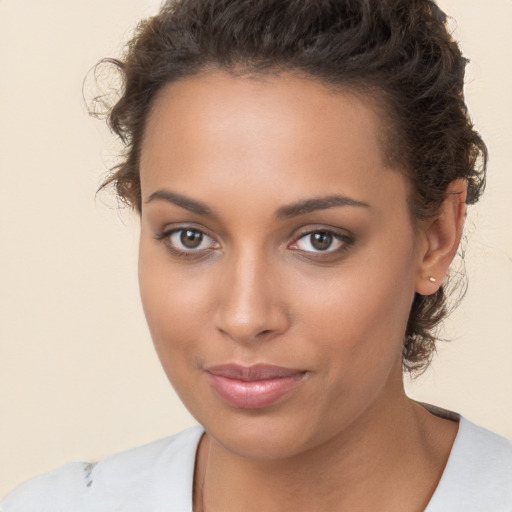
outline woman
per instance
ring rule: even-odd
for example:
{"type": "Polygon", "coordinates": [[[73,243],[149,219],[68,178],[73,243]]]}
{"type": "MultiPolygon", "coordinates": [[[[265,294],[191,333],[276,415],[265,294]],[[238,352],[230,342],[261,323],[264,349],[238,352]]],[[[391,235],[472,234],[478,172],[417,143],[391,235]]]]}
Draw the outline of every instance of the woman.
{"type": "Polygon", "coordinates": [[[460,241],[467,205],[477,201],[484,186],[487,151],[468,118],[462,92],[465,61],[446,29],[444,15],[431,0],[315,1],[184,0],[164,6],[159,15],[141,24],[124,60],[117,64],[125,79],[122,96],[110,113],[110,125],[126,144],[126,156],[106,183],[113,183],[120,197],[139,212],[141,220],[139,279],[144,310],[163,369],[186,406],[201,425],[170,438],[90,464],[75,463],[24,485],[5,500],[2,510],[189,510],[200,511],[269,510],[387,511],[508,510],[512,507],[512,444],[453,413],[411,401],[403,392],[402,371],[418,372],[427,367],[435,347],[435,329],[446,314],[445,295],[446,275],[460,241]]]}

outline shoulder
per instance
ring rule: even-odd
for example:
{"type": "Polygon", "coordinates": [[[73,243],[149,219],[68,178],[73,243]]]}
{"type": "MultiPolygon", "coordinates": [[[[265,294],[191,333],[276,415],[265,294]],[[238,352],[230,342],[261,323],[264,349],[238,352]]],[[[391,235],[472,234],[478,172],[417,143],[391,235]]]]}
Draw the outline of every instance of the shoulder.
{"type": "Polygon", "coordinates": [[[469,480],[478,478],[483,484],[494,485],[506,482],[512,500],[512,441],[473,423],[461,417],[459,432],[455,441],[448,464],[456,468],[459,473],[469,480]]]}
{"type": "Polygon", "coordinates": [[[99,512],[115,510],[130,511],[150,510],[154,511],[165,510],[171,502],[175,504],[177,512],[190,509],[196,448],[203,431],[201,427],[197,426],[158,441],[104,458],[97,463],[79,462],[70,463],[50,473],[32,479],[15,489],[0,505],[0,512],[99,512]]]}
{"type": "Polygon", "coordinates": [[[512,508],[512,441],[473,423],[461,417],[458,433],[441,480],[426,512],[439,512],[448,510],[470,512],[510,512],[512,508]]]}

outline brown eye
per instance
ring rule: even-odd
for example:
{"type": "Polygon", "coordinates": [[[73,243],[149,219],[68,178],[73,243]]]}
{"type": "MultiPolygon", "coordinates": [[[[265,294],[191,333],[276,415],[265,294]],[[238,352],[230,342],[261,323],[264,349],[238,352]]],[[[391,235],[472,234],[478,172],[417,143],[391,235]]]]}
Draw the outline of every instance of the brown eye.
{"type": "Polygon", "coordinates": [[[177,255],[193,255],[204,254],[209,251],[219,248],[219,244],[211,237],[199,229],[184,227],[185,228],[172,229],[161,233],[156,236],[157,240],[163,241],[170,251],[177,255]]]}
{"type": "Polygon", "coordinates": [[[332,254],[337,253],[350,245],[353,242],[349,236],[336,232],[325,230],[316,230],[305,233],[290,246],[291,249],[298,250],[304,253],[316,254],[323,253],[332,254]]]}
{"type": "Polygon", "coordinates": [[[188,249],[194,249],[198,248],[201,244],[203,240],[203,233],[198,231],[186,229],[181,231],[180,237],[180,241],[183,246],[188,249]]]}
{"type": "Polygon", "coordinates": [[[330,248],[332,244],[333,240],[333,236],[329,233],[325,232],[316,232],[309,235],[310,237],[310,242],[312,247],[319,251],[324,251],[330,248]]]}

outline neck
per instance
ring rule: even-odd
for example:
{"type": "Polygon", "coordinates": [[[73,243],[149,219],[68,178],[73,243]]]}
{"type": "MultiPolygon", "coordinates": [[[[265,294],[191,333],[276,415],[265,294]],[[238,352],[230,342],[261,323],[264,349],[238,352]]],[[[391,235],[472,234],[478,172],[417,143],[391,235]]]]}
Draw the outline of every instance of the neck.
{"type": "Polygon", "coordinates": [[[211,437],[205,436],[198,452],[196,472],[195,512],[227,512],[243,510],[248,512],[293,510],[297,512],[378,510],[382,512],[401,510],[408,511],[424,510],[441,476],[457,431],[457,424],[436,417],[406,397],[404,392],[398,400],[377,402],[360,416],[351,426],[322,445],[285,459],[273,460],[257,460],[242,458],[227,450],[211,437]]]}

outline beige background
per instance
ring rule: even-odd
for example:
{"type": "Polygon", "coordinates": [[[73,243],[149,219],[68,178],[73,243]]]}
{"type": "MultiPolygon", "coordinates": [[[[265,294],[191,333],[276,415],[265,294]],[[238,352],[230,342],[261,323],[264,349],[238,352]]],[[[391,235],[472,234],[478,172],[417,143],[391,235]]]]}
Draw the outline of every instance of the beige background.
{"type": "MultiPolygon", "coordinates": [[[[139,303],[136,276],[137,221],[111,207],[115,202],[101,195],[95,202],[95,190],[116,148],[102,123],[88,118],[80,96],[85,72],[101,57],[117,55],[136,20],[155,11],[156,0],[125,0],[118,2],[99,0],[0,0],[0,259],[0,495],[27,478],[75,459],[93,459],[173,433],[193,422],[170,389],[153,351],[139,303]]],[[[472,63],[469,70],[467,94],[474,120],[488,142],[491,154],[487,197],[470,215],[467,265],[471,284],[464,303],[447,327],[447,334],[456,341],[442,347],[432,370],[408,388],[411,396],[462,412],[467,417],[512,438],[512,174],[510,166],[512,103],[512,67],[510,63],[512,0],[442,0],[439,4],[458,20],[456,33],[472,63]]]]}

